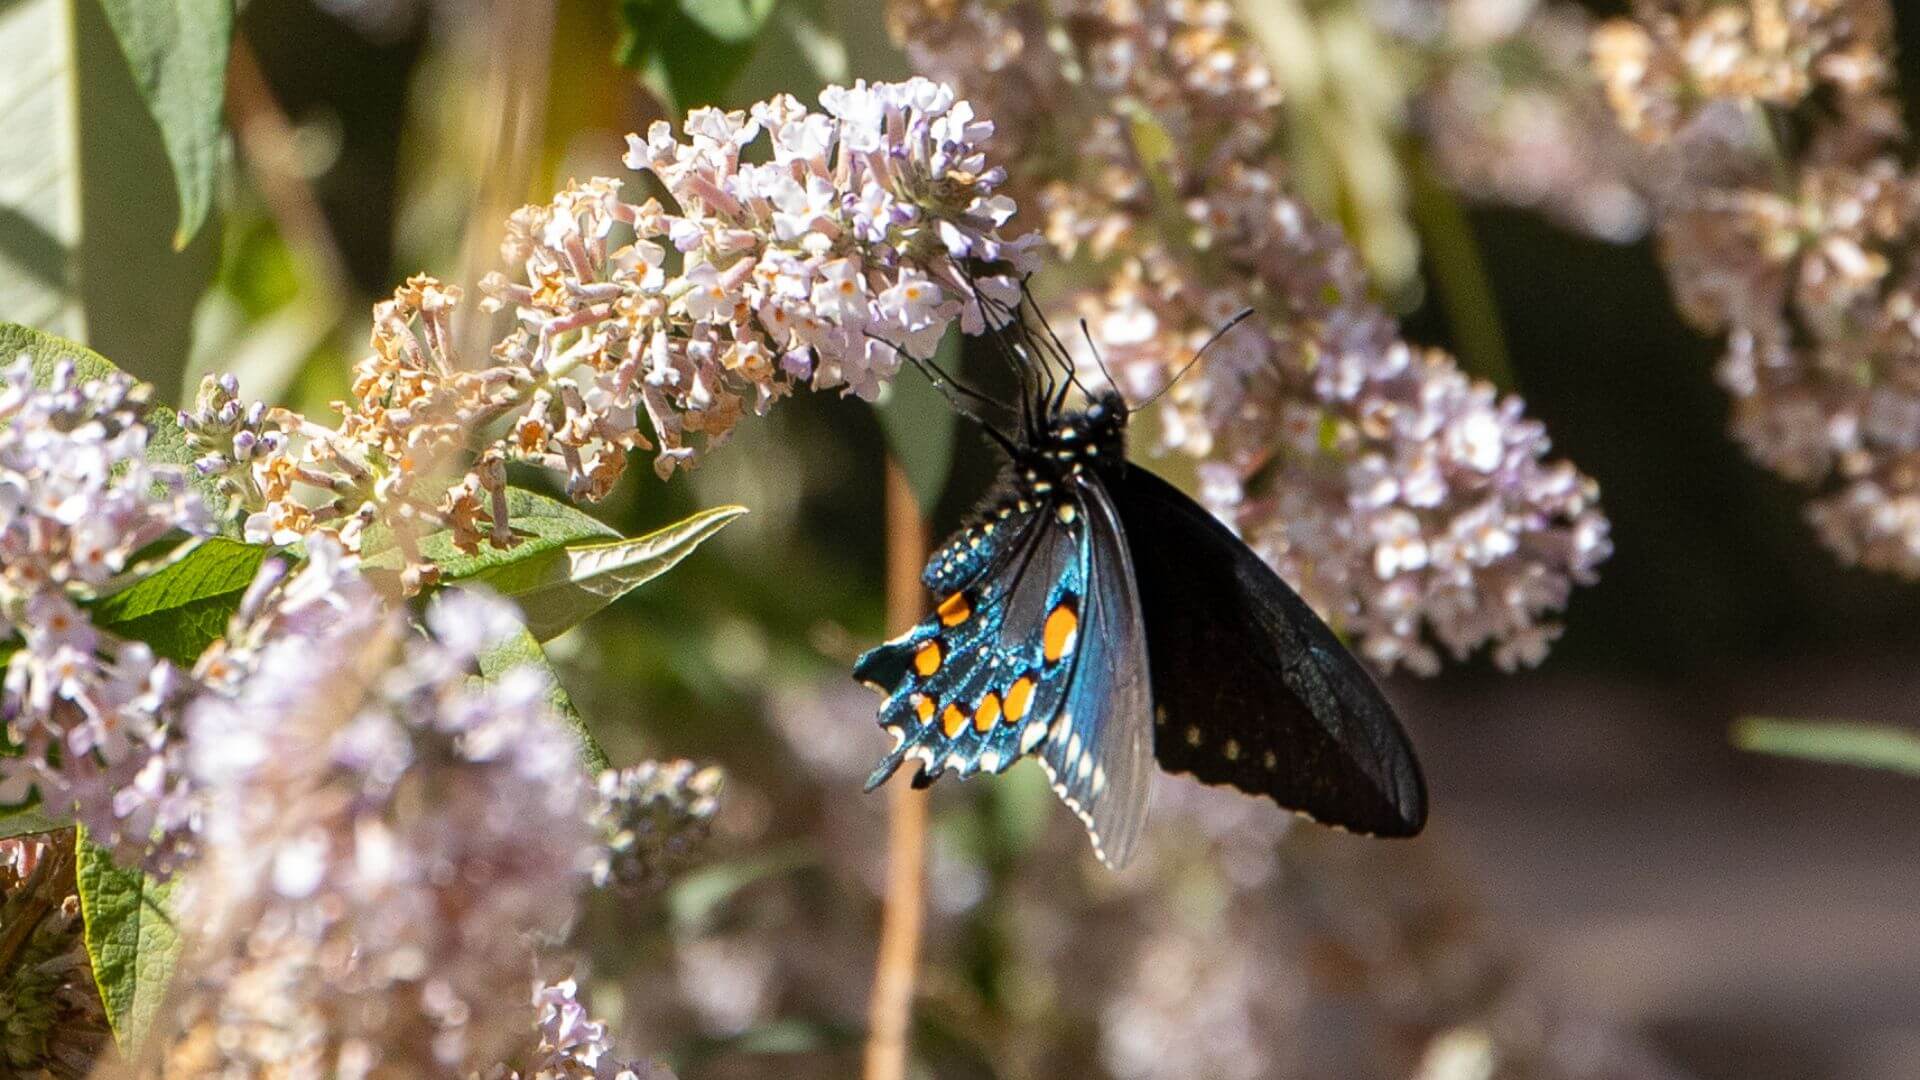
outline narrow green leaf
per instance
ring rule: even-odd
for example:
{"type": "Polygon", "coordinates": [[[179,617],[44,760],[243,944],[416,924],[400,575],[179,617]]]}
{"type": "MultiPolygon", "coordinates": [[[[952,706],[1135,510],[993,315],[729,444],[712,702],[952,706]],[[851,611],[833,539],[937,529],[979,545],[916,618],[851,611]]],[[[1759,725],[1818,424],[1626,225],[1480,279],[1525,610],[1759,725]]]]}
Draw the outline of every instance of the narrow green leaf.
{"type": "Polygon", "coordinates": [[[1820,761],[1883,769],[1920,776],[1920,731],[1905,728],[1849,722],[1821,722],[1755,717],[1740,718],[1733,726],[1732,739],[1736,746],[1746,750],[1820,761]]]}
{"type": "Polygon", "coordinates": [[[638,586],[671,569],[729,522],[747,513],[746,507],[725,506],[702,511],[670,526],[636,538],[567,545],[533,557],[497,564],[465,578],[514,599],[522,607],[530,632],[543,642],[578,624],[638,586]]]}
{"type": "Polygon", "coordinates": [[[78,847],[76,878],[85,926],[84,938],[94,975],[116,1041],[123,1053],[132,1054],[151,1027],[173,973],[181,947],[180,934],[166,906],[173,886],[157,882],[143,872],[117,867],[106,850],[87,841],[83,830],[78,847]]]}
{"type": "Polygon", "coordinates": [[[222,119],[227,63],[231,48],[234,13],[233,0],[102,0],[106,16],[113,29],[137,87],[157,125],[171,165],[180,208],[173,246],[182,249],[208,218],[224,148],[222,119]]]}
{"type": "Polygon", "coordinates": [[[72,826],[72,819],[49,814],[41,806],[31,804],[17,809],[0,809],[0,840],[45,833],[72,826]]]}
{"type": "Polygon", "coordinates": [[[694,936],[705,932],[722,906],[741,891],[755,883],[813,865],[819,860],[816,853],[802,845],[789,845],[754,856],[717,862],[691,871],[670,886],[666,899],[671,920],[681,935],[694,936]]]}
{"type": "Polygon", "coordinates": [[[100,601],[92,610],[96,622],[122,637],[144,641],[159,657],[190,667],[213,641],[225,634],[230,619],[266,557],[265,548],[217,538],[206,541],[181,560],[100,601]]]}
{"type": "MultiPolygon", "coordinates": [[[[877,408],[880,421],[895,459],[901,464],[923,515],[931,517],[946,486],[952,463],[956,415],[953,407],[929,381],[904,371],[892,381],[877,408]]],[[[950,373],[957,370],[960,358],[961,336],[957,328],[950,328],[935,354],[936,365],[950,373]]]]}
{"type": "Polygon", "coordinates": [[[579,738],[583,760],[594,774],[611,767],[611,760],[593,737],[559,680],[557,672],[533,635],[523,630],[518,636],[480,657],[479,664],[482,676],[488,679],[496,679],[506,672],[522,666],[531,666],[543,672],[549,679],[549,702],[579,738]]]}

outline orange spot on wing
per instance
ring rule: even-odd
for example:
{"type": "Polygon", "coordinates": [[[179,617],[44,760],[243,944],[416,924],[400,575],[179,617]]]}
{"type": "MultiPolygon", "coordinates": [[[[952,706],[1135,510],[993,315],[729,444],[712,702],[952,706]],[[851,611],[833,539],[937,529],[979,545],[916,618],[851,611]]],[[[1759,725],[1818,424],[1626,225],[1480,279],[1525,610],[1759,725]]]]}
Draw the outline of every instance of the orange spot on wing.
{"type": "Polygon", "coordinates": [[[1030,676],[1022,676],[1013,683],[1006,693],[1003,715],[1008,723],[1017,723],[1025,717],[1031,706],[1035,689],[1035,682],[1030,676]]]}
{"type": "Polygon", "coordinates": [[[916,672],[923,677],[930,677],[939,670],[943,659],[943,654],[938,641],[928,641],[919,648],[914,655],[913,662],[916,672]]]}
{"type": "Polygon", "coordinates": [[[967,722],[967,718],[964,712],[955,704],[949,703],[941,714],[942,727],[947,737],[952,738],[957,736],[965,726],[967,722]]]}
{"type": "Polygon", "coordinates": [[[935,702],[929,697],[920,694],[916,694],[910,699],[915,709],[917,716],[922,724],[928,723],[933,719],[936,709],[935,702]]]}
{"type": "Polygon", "coordinates": [[[1003,712],[1001,699],[998,694],[990,691],[983,696],[974,713],[973,722],[976,730],[983,733],[989,731],[1000,718],[1003,712]]]}
{"type": "Polygon", "coordinates": [[[1054,608],[1047,618],[1043,633],[1043,656],[1048,663],[1057,662],[1073,650],[1076,640],[1078,623],[1077,616],[1070,602],[1063,602],[1054,608]]]}
{"type": "Polygon", "coordinates": [[[964,592],[956,592],[948,597],[938,606],[937,613],[940,621],[944,626],[951,627],[957,626],[971,617],[972,611],[970,603],[964,592]]]}

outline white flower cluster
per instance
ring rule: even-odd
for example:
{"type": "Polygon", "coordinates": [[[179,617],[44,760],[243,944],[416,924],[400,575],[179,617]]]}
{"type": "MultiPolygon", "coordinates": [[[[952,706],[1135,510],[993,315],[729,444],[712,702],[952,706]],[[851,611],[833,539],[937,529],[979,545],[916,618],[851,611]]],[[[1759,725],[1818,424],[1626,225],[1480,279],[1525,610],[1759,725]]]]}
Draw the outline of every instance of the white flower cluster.
{"type": "Polygon", "coordinates": [[[208,1056],[193,1066],[209,1073],[264,1069],[328,1075],[459,1075],[504,1059],[521,1043],[527,1017],[524,991],[535,945],[556,939],[567,929],[592,856],[586,784],[575,739],[552,712],[544,675],[524,668],[485,684],[469,678],[478,657],[518,630],[517,616],[505,603],[460,591],[437,598],[425,615],[428,638],[411,636],[395,613],[384,611],[336,548],[321,539],[307,567],[283,581],[270,570],[235,622],[230,649],[209,654],[203,673],[220,691],[196,700],[187,719],[195,777],[206,792],[204,860],[183,916],[202,933],[190,956],[178,1025],[212,1037],[180,1041],[208,1056]]]}
{"type": "Polygon", "coordinates": [[[18,806],[37,795],[53,814],[74,813],[94,841],[133,861],[149,856],[158,868],[189,824],[190,806],[168,756],[168,712],[183,691],[181,674],[141,643],[124,641],[97,627],[75,600],[110,590],[140,550],[172,533],[203,533],[210,528],[208,515],[179,472],[146,463],[147,428],[139,421],[145,393],[124,375],[82,382],[71,361],[58,364],[47,388],[35,388],[31,360],[23,355],[0,371],[0,641],[17,636],[21,646],[6,659],[0,712],[11,753],[0,754],[0,805],[18,806]]]}
{"type": "Polygon", "coordinates": [[[483,284],[490,308],[513,307],[521,326],[495,353],[535,373],[545,386],[516,426],[511,454],[568,471],[574,491],[596,497],[618,474],[620,451],[637,444],[637,410],[644,409],[660,445],[656,468],[664,477],[723,440],[746,409],[761,411],[796,386],[842,388],[871,400],[900,367],[902,350],[925,358],[956,319],[972,334],[985,328],[973,290],[1008,301],[1037,238],[1003,239],[998,231],[1014,213],[1014,203],[996,191],[1005,175],[985,162],[984,143],[994,129],[946,87],[917,77],[904,83],[828,87],[816,113],[785,94],[742,111],[692,110],[677,136],[664,121],[629,139],[628,165],[654,172],[678,206],[621,202],[619,180],[603,178],[571,186],[549,203],[516,213],[504,256],[524,268],[524,281],[493,274],[483,284]],[[745,160],[764,134],[771,161],[745,160]],[[632,230],[633,242],[611,249],[616,227],[632,230]]]}

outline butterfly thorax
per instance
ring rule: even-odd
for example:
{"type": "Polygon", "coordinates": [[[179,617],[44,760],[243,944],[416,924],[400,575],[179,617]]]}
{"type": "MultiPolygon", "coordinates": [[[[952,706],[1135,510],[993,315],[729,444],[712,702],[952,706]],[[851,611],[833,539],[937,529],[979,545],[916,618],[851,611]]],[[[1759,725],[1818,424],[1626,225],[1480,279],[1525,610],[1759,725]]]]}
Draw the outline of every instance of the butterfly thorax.
{"type": "Polygon", "coordinates": [[[997,548],[996,539],[1012,520],[1034,513],[1051,513],[1070,525],[1079,511],[1073,489],[1083,473],[1125,460],[1125,434],[1128,412],[1118,395],[1109,393],[1096,399],[1084,410],[1060,410],[1051,415],[1037,435],[1018,447],[994,492],[987,497],[973,519],[952,535],[932,557],[923,574],[923,582],[938,595],[946,593],[973,577],[997,548]]]}

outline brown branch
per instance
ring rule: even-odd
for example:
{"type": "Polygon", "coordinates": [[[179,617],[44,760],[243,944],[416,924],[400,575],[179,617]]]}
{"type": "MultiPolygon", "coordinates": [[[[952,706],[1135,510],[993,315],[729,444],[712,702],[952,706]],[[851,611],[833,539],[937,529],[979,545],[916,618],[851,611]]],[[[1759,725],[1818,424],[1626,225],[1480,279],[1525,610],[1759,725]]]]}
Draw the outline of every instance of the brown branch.
{"type": "MultiPolygon", "coordinates": [[[[904,1080],[925,907],[924,890],[929,793],[901,781],[889,785],[888,872],[865,1055],[864,1080],[904,1080]]],[[[886,477],[887,601],[889,629],[897,632],[911,626],[925,607],[919,575],[928,545],[927,527],[901,465],[889,457],[886,477]]]]}

